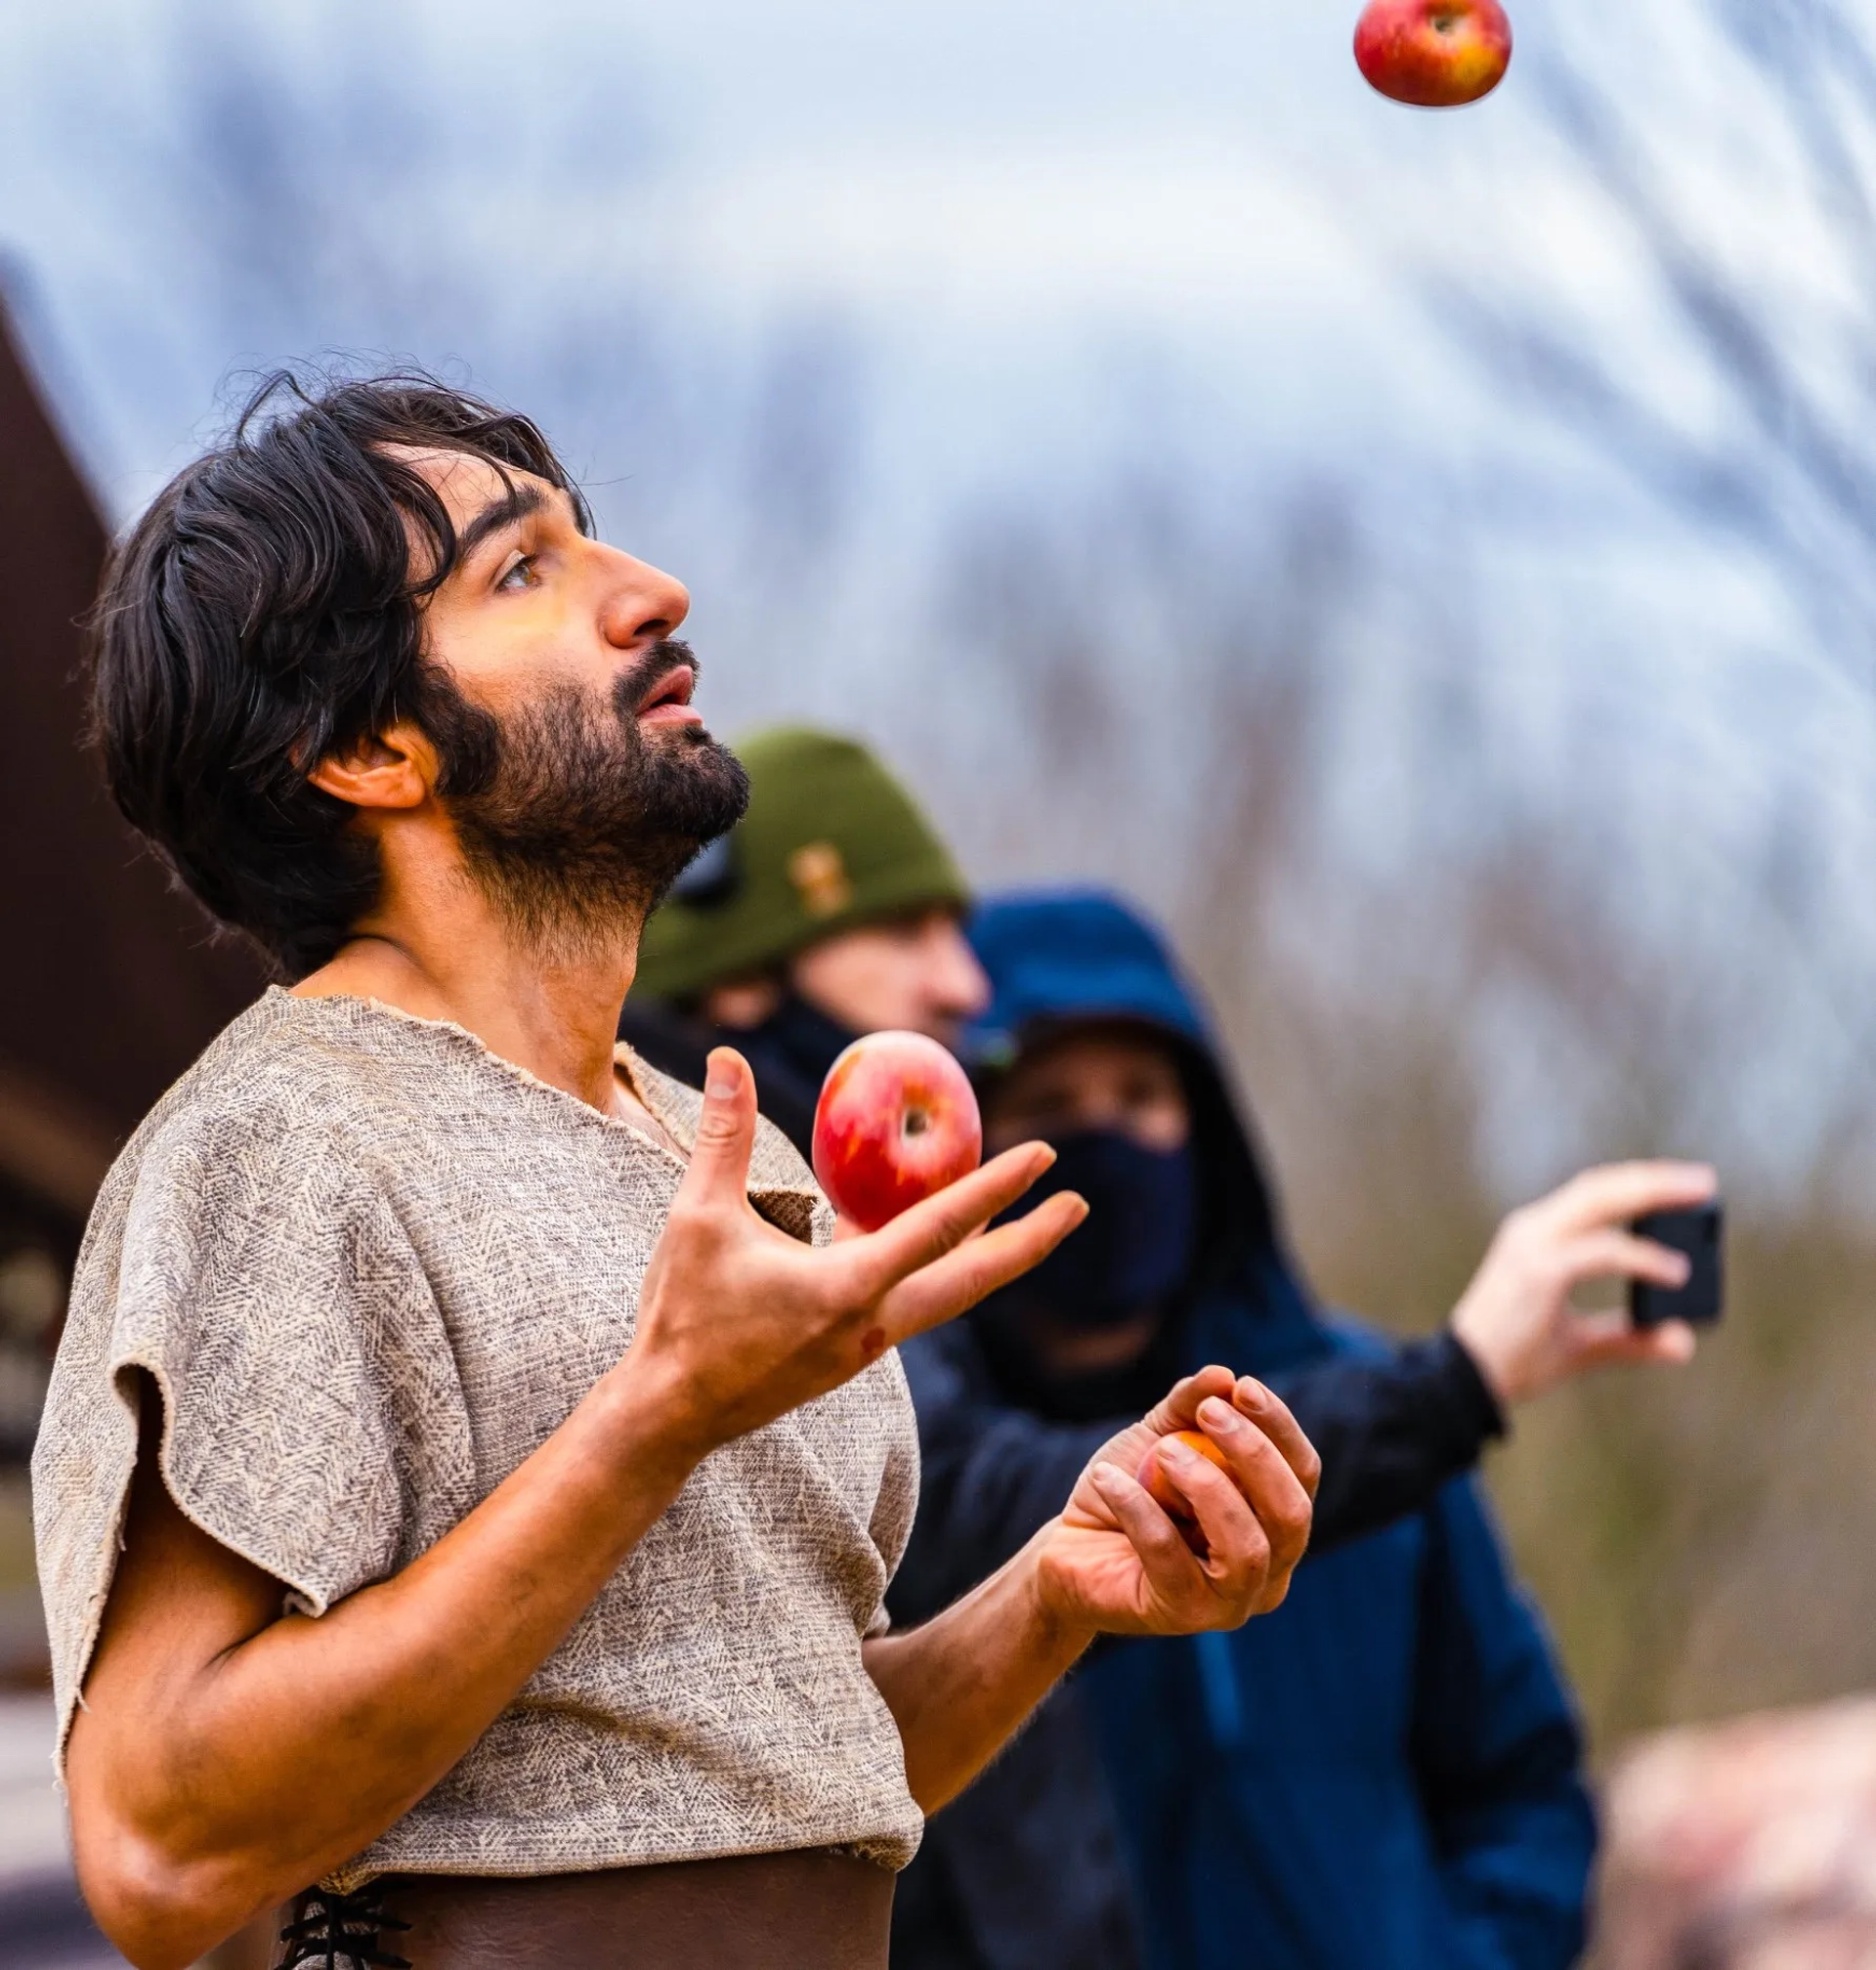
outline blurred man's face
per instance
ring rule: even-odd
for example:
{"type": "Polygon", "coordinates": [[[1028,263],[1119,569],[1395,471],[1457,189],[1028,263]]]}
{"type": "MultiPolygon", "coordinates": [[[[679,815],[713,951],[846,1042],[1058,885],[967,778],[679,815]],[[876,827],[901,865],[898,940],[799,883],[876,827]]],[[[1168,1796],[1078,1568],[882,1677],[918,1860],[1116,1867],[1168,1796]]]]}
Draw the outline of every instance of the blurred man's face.
{"type": "Polygon", "coordinates": [[[1029,1138],[1056,1142],[1078,1134],[1100,1131],[1123,1135],[1143,1148],[1163,1153],[1182,1148],[1191,1135],[1190,1109],[1172,1049],[1153,1035],[1125,1025],[1105,1024],[1071,1029],[1025,1054],[992,1091],[985,1108],[985,1152],[993,1154],[1029,1138]]]}
{"type": "Polygon", "coordinates": [[[917,1031],[955,1049],[963,1024],[986,1009],[991,995],[988,981],[951,910],[935,910],[839,932],[796,956],[789,968],[795,993],[841,1027],[856,1035],[890,1029],[917,1031]]]}
{"type": "Polygon", "coordinates": [[[543,934],[616,927],[621,912],[648,909],[701,843],[740,819],[747,789],[740,767],[711,738],[692,705],[696,660],[672,635],[688,612],[688,594],[671,577],[581,533],[567,494],[543,481],[462,453],[411,453],[448,506],[463,548],[460,563],[424,607],[425,644],[435,675],[422,717],[445,758],[436,790],[454,821],[469,869],[527,928],[543,934]]]}

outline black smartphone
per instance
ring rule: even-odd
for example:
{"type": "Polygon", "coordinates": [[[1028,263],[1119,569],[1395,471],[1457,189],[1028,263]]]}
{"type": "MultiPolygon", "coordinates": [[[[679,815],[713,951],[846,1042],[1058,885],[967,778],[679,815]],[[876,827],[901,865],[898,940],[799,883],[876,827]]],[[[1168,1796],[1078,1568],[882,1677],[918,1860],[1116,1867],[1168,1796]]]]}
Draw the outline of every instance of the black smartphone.
{"type": "Polygon", "coordinates": [[[1636,1279],[1630,1282],[1630,1313],[1632,1324],[1639,1328],[1653,1327],[1673,1318],[1695,1324],[1713,1324],[1721,1318],[1724,1297],[1724,1209],[1718,1200],[1709,1204],[1649,1214],[1634,1221],[1631,1228],[1637,1235],[1683,1253],[1690,1263],[1688,1282],[1681,1289],[1667,1289],[1636,1279]]]}

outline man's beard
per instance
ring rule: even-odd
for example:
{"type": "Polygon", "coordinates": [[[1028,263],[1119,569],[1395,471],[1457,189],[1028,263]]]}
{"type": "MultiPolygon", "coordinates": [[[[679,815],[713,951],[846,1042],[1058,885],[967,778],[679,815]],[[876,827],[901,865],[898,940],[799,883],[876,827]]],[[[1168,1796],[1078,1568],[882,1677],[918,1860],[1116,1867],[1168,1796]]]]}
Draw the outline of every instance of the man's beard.
{"type": "Polygon", "coordinates": [[[436,789],[455,826],[469,875],[527,944],[567,953],[608,948],[642,921],[703,844],[736,826],[748,802],[748,780],[740,762],[700,725],[663,725],[652,739],[638,723],[636,709],[655,683],[677,664],[697,664],[687,645],[663,640],[619,677],[606,701],[562,684],[502,720],[463,697],[452,679],[432,665],[423,676],[419,721],[438,748],[443,766],[436,789]]]}

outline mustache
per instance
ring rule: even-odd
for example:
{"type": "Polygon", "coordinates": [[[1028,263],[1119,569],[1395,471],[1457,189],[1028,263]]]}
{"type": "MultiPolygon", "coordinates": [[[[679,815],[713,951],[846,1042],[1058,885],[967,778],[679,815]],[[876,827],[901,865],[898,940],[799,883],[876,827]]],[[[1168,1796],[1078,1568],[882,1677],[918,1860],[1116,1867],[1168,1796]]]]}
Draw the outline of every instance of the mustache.
{"type": "Polygon", "coordinates": [[[689,644],[679,639],[660,639],[616,678],[611,695],[614,710],[621,722],[629,726],[635,719],[639,706],[654,686],[673,668],[681,664],[690,670],[694,684],[701,677],[701,663],[689,644]]]}

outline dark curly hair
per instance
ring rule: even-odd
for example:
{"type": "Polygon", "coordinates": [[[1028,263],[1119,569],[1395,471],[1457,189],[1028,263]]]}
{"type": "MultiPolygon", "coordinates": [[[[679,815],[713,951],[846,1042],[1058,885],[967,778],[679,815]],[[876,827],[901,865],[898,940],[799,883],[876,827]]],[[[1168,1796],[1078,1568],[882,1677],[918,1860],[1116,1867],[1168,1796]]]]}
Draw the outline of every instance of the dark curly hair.
{"type": "Polygon", "coordinates": [[[457,535],[437,491],[388,448],[453,449],[544,480],[570,494],[583,530],[591,517],[571,478],[534,423],[414,372],[314,384],[281,370],[260,384],[226,440],[171,481],[111,555],[92,623],[93,733],[119,809],[212,915],[254,940],[283,976],[298,978],[329,959],[376,898],[380,877],[373,846],[348,826],[353,810],[309,784],[308,767],[405,717],[417,721],[440,745],[447,792],[470,792],[492,768],[493,746],[424,656],[420,605],[458,565],[457,535]]]}

